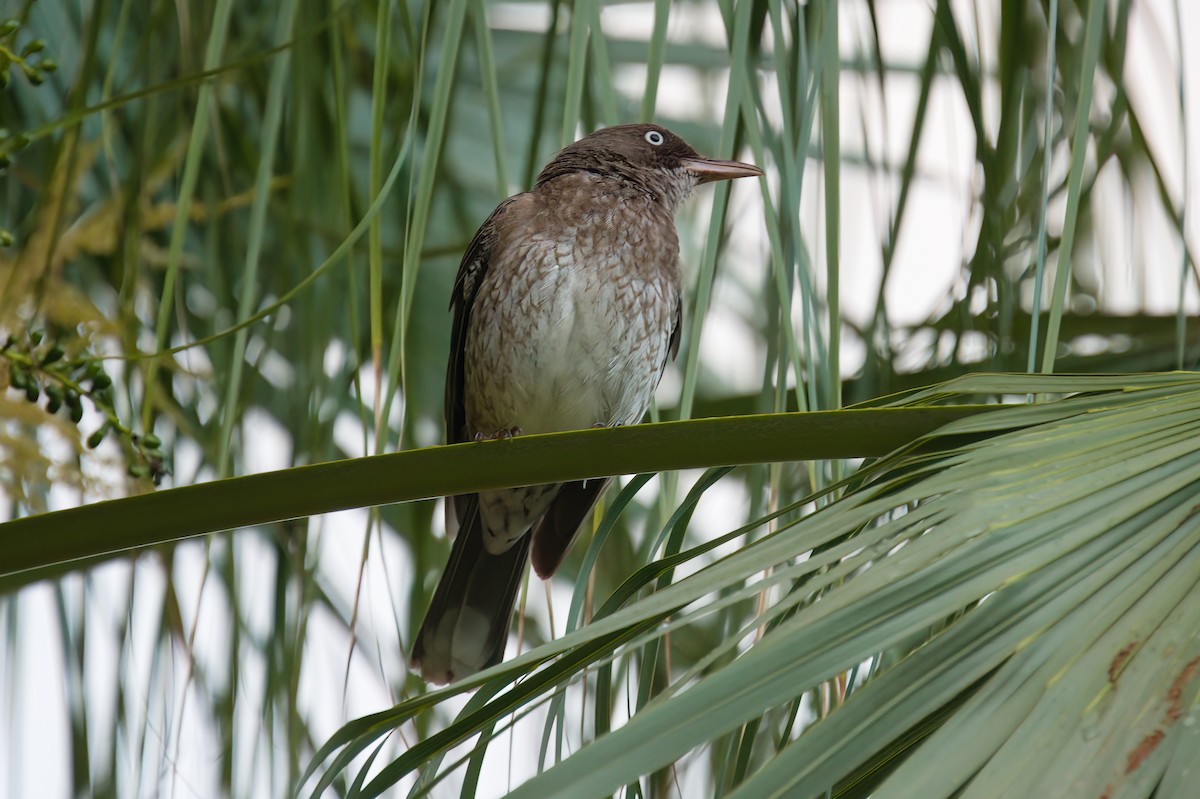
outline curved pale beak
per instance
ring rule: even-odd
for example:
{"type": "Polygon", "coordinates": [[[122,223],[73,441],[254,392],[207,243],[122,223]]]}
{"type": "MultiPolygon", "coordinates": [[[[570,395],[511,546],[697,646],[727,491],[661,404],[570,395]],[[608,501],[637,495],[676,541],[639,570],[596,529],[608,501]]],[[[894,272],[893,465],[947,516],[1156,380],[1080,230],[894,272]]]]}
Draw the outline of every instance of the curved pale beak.
{"type": "Polygon", "coordinates": [[[700,184],[745,177],[758,177],[764,174],[761,169],[753,165],[735,161],[719,160],[702,157],[682,159],[684,167],[697,176],[700,184]]]}

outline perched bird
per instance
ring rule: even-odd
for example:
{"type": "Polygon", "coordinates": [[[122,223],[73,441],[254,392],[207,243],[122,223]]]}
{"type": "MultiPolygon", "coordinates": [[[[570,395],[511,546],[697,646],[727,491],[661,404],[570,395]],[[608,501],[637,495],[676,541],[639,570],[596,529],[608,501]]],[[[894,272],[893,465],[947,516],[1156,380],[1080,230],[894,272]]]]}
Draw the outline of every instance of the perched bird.
{"type": "MultiPolygon", "coordinates": [[[[445,392],[447,443],[640,422],[669,358],[677,354],[682,312],[682,287],[674,213],[698,184],[764,174],[756,166],[701,157],[685,141],[659,125],[633,124],[601,129],[563,149],[541,172],[532,190],[504,200],[478,230],[461,261],[450,302],[454,316],[445,392]]],[[[428,682],[445,683],[498,663],[503,657],[516,595],[528,558],[539,576],[547,579],[560,565],[578,529],[609,480],[601,479],[491,491],[446,498],[447,533],[456,534],[449,560],[415,641],[412,661],[428,682]]]]}

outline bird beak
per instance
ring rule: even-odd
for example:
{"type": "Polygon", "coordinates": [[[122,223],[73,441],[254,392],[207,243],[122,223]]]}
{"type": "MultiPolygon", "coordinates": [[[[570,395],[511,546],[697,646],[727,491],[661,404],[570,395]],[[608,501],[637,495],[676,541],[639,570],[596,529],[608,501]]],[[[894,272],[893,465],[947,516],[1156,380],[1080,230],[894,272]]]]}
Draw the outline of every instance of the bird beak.
{"type": "Polygon", "coordinates": [[[701,157],[683,159],[682,163],[687,170],[698,177],[700,184],[745,177],[758,177],[764,174],[761,169],[753,165],[735,161],[718,160],[701,157]]]}

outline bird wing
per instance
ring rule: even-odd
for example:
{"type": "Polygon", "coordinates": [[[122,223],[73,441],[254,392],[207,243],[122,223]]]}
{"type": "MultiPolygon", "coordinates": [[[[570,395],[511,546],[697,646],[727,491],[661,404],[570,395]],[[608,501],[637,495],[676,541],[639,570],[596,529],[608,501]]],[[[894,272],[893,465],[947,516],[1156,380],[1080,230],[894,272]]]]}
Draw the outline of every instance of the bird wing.
{"type": "MultiPolygon", "coordinates": [[[[469,439],[465,418],[464,381],[467,336],[470,324],[470,315],[477,293],[490,265],[498,236],[499,221],[520,194],[501,202],[478,230],[468,246],[460,263],[451,295],[450,306],[454,313],[446,378],[444,405],[447,444],[461,443],[469,439]]],[[[470,504],[475,500],[475,495],[460,495],[447,500],[445,507],[447,536],[453,537],[458,531],[459,521],[467,517],[470,504]]]]}
{"type": "Polygon", "coordinates": [[[464,394],[464,377],[466,342],[470,321],[470,315],[477,293],[492,260],[492,252],[498,237],[498,223],[509,207],[521,195],[517,195],[502,202],[481,226],[466,249],[458,270],[450,302],[454,315],[446,379],[445,405],[446,438],[448,444],[467,440],[464,394]]]}
{"type": "MultiPolygon", "coordinates": [[[[680,342],[682,327],[682,294],[677,299],[672,327],[669,338],[669,352],[670,360],[675,360],[677,356],[680,342]]],[[[663,369],[665,369],[666,362],[664,359],[663,369]]],[[[660,369],[660,381],[663,372],[660,369]]]]}

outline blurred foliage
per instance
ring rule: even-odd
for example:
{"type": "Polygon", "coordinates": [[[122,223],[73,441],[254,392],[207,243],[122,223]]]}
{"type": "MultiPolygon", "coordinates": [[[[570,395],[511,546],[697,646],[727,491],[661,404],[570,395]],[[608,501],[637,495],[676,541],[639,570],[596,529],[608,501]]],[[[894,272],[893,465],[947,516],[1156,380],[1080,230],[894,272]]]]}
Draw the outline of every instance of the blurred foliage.
{"type": "MultiPolygon", "coordinates": [[[[1184,245],[1183,158],[1166,148],[1127,79],[1131,30],[1177,31],[1177,11],[1152,2],[806,3],[765,0],[624,4],[450,0],[444,3],[289,0],[264,6],[230,2],[6,0],[0,7],[0,238],[0,341],[13,341],[0,354],[0,484],[8,518],[166,486],[439,443],[450,286],[461,250],[499,199],[524,188],[557,148],[599,125],[654,118],[712,156],[749,158],[769,171],[761,185],[706,189],[680,220],[689,295],[683,348],[660,393],[662,418],[834,408],[984,371],[1042,370],[1101,373],[1192,369],[1200,358],[1193,263],[1184,245]],[[933,280],[933,253],[957,245],[949,281],[933,280]],[[946,223],[930,193],[951,197],[962,217],[946,223]],[[749,348],[729,359],[723,336],[749,348]],[[971,136],[952,148],[960,120],[971,136]]],[[[126,796],[191,788],[201,795],[285,795],[342,722],[401,700],[431,708],[403,657],[447,551],[430,501],[341,518],[307,518],[140,552],[113,564],[37,583],[18,574],[0,605],[7,696],[60,690],[63,683],[21,664],[38,634],[55,636],[67,690],[51,752],[76,795],[126,796]],[[48,585],[54,610],[40,612],[35,599],[48,585]]],[[[637,572],[644,593],[674,572],[639,573],[676,552],[691,568],[715,559],[706,542],[720,531],[732,546],[752,543],[861,488],[854,460],[743,467],[692,486],[697,476],[664,474],[641,491],[609,492],[625,512],[596,518],[607,546],[573,553],[563,577],[576,583],[573,629],[637,572]]],[[[514,748],[515,773],[528,776],[687,682],[735,662],[739,631],[755,626],[766,601],[744,596],[665,640],[601,640],[612,657],[554,696],[545,733],[534,715],[531,751],[514,748]]],[[[863,666],[795,685],[794,698],[678,761],[670,754],[629,795],[732,791],[817,719],[830,718],[867,675],[878,676],[939,635],[972,603],[964,603],[944,621],[891,646],[859,653],[863,666]]],[[[431,780],[450,748],[412,748],[452,718],[448,704],[399,724],[401,735],[327,772],[334,794],[350,793],[359,766],[418,756],[431,780]]],[[[15,742],[43,709],[5,701],[9,780],[23,779],[15,742]]],[[[1177,48],[1138,65],[1140,86],[1180,86],[1177,48]]],[[[897,764],[886,752],[907,726],[873,752],[881,771],[867,779],[857,760],[827,782],[870,786],[897,764]]],[[[559,607],[553,631],[539,608],[520,629],[527,645],[550,640],[564,628],[559,607]]],[[[499,793],[478,758],[460,772],[466,792],[499,793]]],[[[931,714],[930,732],[970,697],[965,688],[931,714]]],[[[1025,392],[992,384],[970,398],[992,401],[1025,392]]],[[[505,759],[500,733],[477,751],[505,759]]],[[[470,700],[483,707],[502,682],[470,700]]],[[[737,579],[713,595],[737,595],[737,579]]]]}

